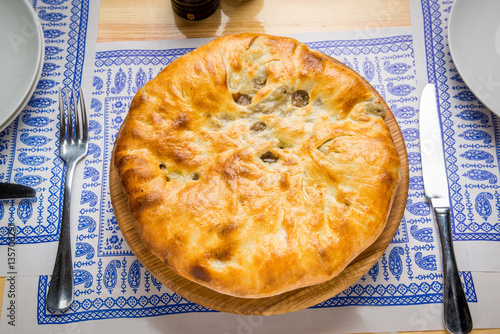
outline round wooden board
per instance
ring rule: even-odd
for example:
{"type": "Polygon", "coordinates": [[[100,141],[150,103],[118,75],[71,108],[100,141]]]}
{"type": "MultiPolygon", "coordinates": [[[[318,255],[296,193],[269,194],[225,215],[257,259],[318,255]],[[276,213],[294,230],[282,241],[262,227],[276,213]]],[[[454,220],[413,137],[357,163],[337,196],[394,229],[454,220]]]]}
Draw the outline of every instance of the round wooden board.
{"type": "Polygon", "coordinates": [[[110,189],[111,199],[115,215],[123,235],[131,249],[147,270],[167,287],[184,298],[203,306],[214,310],[231,313],[249,315],[269,315],[286,313],[308,308],[335,296],[359,280],[380,258],[396,233],[404,212],[407,199],[409,180],[408,162],[405,143],[398,125],[392,113],[388,109],[386,119],[402,163],[402,176],[387,224],[385,229],[376,242],[359,255],[340,275],[324,283],[284,293],[273,297],[254,299],[239,298],[221,294],[186,279],[174,273],[171,269],[148,250],[140,239],[134,227],[131,215],[114,166],[115,162],[111,161],[110,174],[110,189]]]}

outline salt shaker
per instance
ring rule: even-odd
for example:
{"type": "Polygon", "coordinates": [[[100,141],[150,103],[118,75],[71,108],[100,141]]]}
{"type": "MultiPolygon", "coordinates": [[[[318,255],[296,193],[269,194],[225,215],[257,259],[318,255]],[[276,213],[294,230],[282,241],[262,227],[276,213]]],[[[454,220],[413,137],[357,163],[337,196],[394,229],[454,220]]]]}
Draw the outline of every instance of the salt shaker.
{"type": "Polygon", "coordinates": [[[213,14],[218,7],[220,0],[171,0],[173,11],[178,15],[183,18],[190,20],[200,20],[208,17],[213,14]]]}

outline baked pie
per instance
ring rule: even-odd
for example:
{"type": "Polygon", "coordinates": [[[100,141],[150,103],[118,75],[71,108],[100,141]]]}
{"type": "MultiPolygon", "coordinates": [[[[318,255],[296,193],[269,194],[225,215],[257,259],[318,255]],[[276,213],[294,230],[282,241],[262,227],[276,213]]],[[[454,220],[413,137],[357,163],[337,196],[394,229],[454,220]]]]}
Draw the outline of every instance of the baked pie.
{"type": "Polygon", "coordinates": [[[376,91],[355,72],[339,62],[293,39],[259,34],[241,34],[220,37],[175,60],[137,92],[117,137],[114,150],[114,164],[138,234],[148,249],[180,276],[223,294],[246,298],[261,298],[324,282],[338,275],[354,258],[375,241],[384,229],[398,185],[401,171],[400,160],[384,118],[388,107],[376,91]]]}

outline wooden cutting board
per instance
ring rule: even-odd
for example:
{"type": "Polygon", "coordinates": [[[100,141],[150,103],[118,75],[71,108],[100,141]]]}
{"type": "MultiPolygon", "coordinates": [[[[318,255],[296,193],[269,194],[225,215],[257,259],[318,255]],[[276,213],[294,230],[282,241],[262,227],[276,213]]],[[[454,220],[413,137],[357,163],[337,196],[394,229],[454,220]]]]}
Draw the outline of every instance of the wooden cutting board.
{"type": "Polygon", "coordinates": [[[110,191],[113,208],[120,229],[131,249],[147,270],[167,287],[184,298],[203,306],[214,310],[231,313],[249,315],[270,315],[286,313],[308,308],[335,296],[358,281],[379,260],[395,234],[402,219],[407,199],[409,180],[408,160],[405,143],[399,127],[391,111],[387,108],[386,120],[402,163],[402,179],[397,192],[386,228],[376,242],[359,255],[340,275],[324,283],[284,293],[273,297],[254,299],[239,298],[221,294],[183,278],[176,274],[145,247],[135,230],[125,197],[123,193],[113,161],[111,161],[110,174],[110,191]]]}

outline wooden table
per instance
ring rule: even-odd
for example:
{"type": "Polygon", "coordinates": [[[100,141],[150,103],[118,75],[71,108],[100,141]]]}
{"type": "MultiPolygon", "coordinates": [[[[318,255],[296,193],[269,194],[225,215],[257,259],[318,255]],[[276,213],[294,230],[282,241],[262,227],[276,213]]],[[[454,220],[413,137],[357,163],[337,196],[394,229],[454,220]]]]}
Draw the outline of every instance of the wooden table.
{"type": "MultiPolygon", "coordinates": [[[[180,18],[173,13],[169,0],[101,0],[101,5],[99,23],[98,42],[141,40],[176,39],[214,37],[232,33],[255,32],[279,35],[305,32],[343,30],[372,29],[378,28],[407,26],[411,24],[408,0],[265,0],[249,0],[245,1],[229,0],[222,0],[217,11],[209,18],[199,21],[190,21],[180,18]]],[[[499,329],[473,330],[480,334],[500,333],[499,329]]],[[[3,297],[5,278],[0,276],[0,306],[3,297]]],[[[443,331],[424,332],[427,333],[447,333],[443,331]]]]}
{"type": "Polygon", "coordinates": [[[367,29],[382,27],[410,26],[410,14],[408,0],[249,0],[245,1],[221,0],[219,8],[210,18],[199,21],[189,21],[176,16],[172,11],[170,0],[101,0],[98,42],[133,40],[174,39],[212,37],[234,33],[249,32],[268,33],[277,35],[316,31],[367,29]]]}

